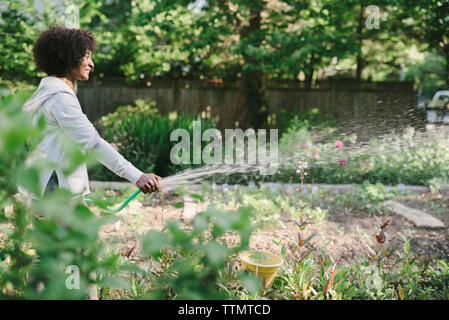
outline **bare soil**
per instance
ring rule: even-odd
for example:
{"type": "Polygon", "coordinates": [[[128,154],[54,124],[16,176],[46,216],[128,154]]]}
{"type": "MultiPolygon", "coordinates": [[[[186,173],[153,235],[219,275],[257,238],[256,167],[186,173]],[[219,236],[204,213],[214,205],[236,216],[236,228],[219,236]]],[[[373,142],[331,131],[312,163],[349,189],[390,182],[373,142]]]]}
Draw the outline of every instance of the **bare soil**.
{"type": "MultiPolygon", "coordinates": [[[[319,252],[322,249],[340,264],[346,265],[359,262],[360,258],[366,255],[375,240],[375,236],[380,230],[373,215],[364,210],[355,208],[349,213],[341,209],[330,202],[326,204],[329,211],[324,222],[318,223],[309,223],[301,233],[303,240],[316,231],[317,235],[307,244],[319,252]]],[[[385,216],[383,220],[391,220],[386,230],[392,241],[403,243],[401,236],[405,231],[411,239],[410,250],[417,253],[421,256],[449,260],[449,194],[443,195],[427,193],[402,196],[398,201],[410,207],[422,210],[443,221],[446,227],[439,229],[428,229],[418,228],[401,216],[385,216]]],[[[138,236],[144,234],[149,230],[163,230],[166,220],[173,219],[178,220],[184,228],[189,226],[183,216],[183,209],[174,208],[173,204],[183,200],[179,197],[173,196],[165,199],[163,208],[160,199],[152,199],[149,203],[134,201],[126,208],[116,215],[123,219],[120,223],[104,225],[100,233],[101,238],[114,245],[122,252],[128,251],[135,246],[130,258],[139,261],[139,245],[138,236]]],[[[268,251],[279,254],[284,244],[288,247],[297,240],[298,226],[286,215],[282,215],[280,226],[274,227],[269,227],[253,232],[250,243],[250,248],[268,251]]],[[[234,235],[225,236],[227,244],[232,246],[237,244],[239,238],[234,235]]],[[[198,211],[206,210],[207,204],[198,203],[198,211]]]]}

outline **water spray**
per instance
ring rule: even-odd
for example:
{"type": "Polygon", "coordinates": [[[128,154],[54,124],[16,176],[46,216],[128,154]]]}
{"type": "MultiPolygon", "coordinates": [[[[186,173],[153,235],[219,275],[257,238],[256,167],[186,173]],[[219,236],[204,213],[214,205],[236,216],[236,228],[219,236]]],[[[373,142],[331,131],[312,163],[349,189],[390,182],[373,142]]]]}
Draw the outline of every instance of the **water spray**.
{"type": "MultiPolygon", "coordinates": [[[[204,178],[220,174],[229,175],[237,173],[250,173],[255,172],[273,165],[284,168],[290,166],[299,168],[297,172],[301,177],[301,185],[303,184],[304,176],[306,175],[305,170],[307,168],[333,163],[339,160],[339,156],[333,157],[331,152],[326,152],[326,159],[311,162],[306,159],[304,153],[299,152],[292,155],[280,155],[279,159],[274,163],[267,158],[261,159],[256,163],[221,164],[207,165],[193,169],[187,169],[170,176],[163,178],[160,182],[161,189],[173,189],[182,184],[193,184],[201,182],[204,178]]],[[[441,139],[448,139],[447,133],[437,131],[425,133],[413,132],[413,140],[415,144],[423,144],[434,143],[441,139]]],[[[362,142],[349,147],[341,147],[341,149],[351,153],[347,156],[349,161],[365,155],[373,153],[369,143],[362,142]]],[[[381,137],[380,141],[389,142],[382,151],[390,156],[394,155],[398,155],[404,152],[402,142],[387,134],[381,137]]],[[[116,209],[106,208],[105,210],[111,213],[116,213],[120,211],[142,191],[137,190],[116,209]]],[[[91,199],[86,199],[86,203],[94,203],[91,199]]],[[[257,155],[250,153],[248,159],[257,155]]]]}

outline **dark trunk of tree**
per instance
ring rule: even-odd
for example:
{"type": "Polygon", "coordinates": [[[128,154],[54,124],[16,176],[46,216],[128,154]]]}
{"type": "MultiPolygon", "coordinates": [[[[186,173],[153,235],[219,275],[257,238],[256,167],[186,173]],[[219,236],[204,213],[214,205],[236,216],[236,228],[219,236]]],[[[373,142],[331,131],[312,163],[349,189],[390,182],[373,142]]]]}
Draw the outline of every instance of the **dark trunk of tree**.
{"type": "Polygon", "coordinates": [[[305,76],[305,80],[306,88],[310,89],[311,87],[312,89],[313,75],[315,70],[314,66],[316,66],[319,60],[319,56],[318,58],[315,54],[316,53],[312,53],[309,58],[308,63],[307,73],[305,76]]]}
{"type": "MultiPolygon", "coordinates": [[[[242,84],[241,89],[243,90],[244,102],[244,106],[246,115],[244,121],[246,120],[247,124],[256,130],[263,127],[266,123],[268,113],[265,98],[265,91],[262,79],[264,74],[258,68],[259,61],[250,55],[243,52],[244,64],[250,65],[250,68],[242,69],[242,84]]],[[[242,28],[240,35],[242,39],[251,37],[251,44],[255,46],[261,45],[262,40],[258,32],[261,26],[261,12],[263,8],[263,4],[261,1],[260,5],[252,4],[250,12],[249,26],[242,28]]]]}
{"type": "Polygon", "coordinates": [[[361,53],[357,55],[356,61],[357,65],[356,74],[356,80],[359,81],[361,80],[361,76],[363,68],[363,58],[361,57],[361,53]]]}
{"type": "Polygon", "coordinates": [[[306,75],[305,73],[305,82],[306,88],[310,89],[312,87],[313,73],[314,72],[313,68],[310,68],[307,73],[306,75]]]}
{"type": "Polygon", "coordinates": [[[446,86],[449,87],[449,46],[445,52],[446,65],[445,72],[445,76],[446,86]]]}
{"type": "Polygon", "coordinates": [[[358,17],[358,21],[356,32],[356,36],[358,43],[358,52],[356,58],[357,69],[356,70],[356,80],[360,81],[363,68],[363,64],[362,51],[363,41],[361,37],[362,36],[362,32],[364,21],[364,7],[365,6],[361,5],[358,17]]]}

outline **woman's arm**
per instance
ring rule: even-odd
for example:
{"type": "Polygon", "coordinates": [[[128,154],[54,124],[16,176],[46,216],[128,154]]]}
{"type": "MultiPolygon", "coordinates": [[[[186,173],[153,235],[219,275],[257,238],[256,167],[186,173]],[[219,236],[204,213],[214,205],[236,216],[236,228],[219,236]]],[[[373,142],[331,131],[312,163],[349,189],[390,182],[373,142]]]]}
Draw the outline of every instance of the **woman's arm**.
{"type": "Polygon", "coordinates": [[[145,174],[134,166],[128,161],[107,142],[100,136],[95,128],[82,111],[77,98],[68,93],[58,93],[51,108],[50,112],[66,134],[72,138],[85,150],[90,152],[94,151],[99,154],[98,161],[119,176],[126,179],[139,187],[145,193],[156,191],[159,187],[158,181],[160,177],[150,174],[145,174]]]}

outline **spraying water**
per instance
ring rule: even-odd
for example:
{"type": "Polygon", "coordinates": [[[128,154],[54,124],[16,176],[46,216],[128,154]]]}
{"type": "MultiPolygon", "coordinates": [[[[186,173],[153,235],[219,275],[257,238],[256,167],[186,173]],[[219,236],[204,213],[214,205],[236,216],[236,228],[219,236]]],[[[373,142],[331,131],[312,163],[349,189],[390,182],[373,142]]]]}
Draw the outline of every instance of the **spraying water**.
{"type": "MultiPolygon", "coordinates": [[[[171,176],[166,177],[161,180],[161,186],[164,188],[173,188],[182,184],[190,184],[199,183],[206,178],[219,174],[227,176],[236,173],[245,174],[249,174],[274,165],[279,168],[296,168],[304,162],[308,163],[308,167],[316,167],[338,163],[344,155],[344,162],[355,161],[359,158],[381,153],[386,160],[401,157],[413,148],[427,148],[432,149],[437,145],[449,154],[449,131],[447,127],[436,127],[431,130],[424,132],[417,132],[412,128],[407,129],[402,135],[397,135],[389,133],[377,138],[370,140],[370,142],[361,142],[337,148],[330,143],[320,151],[319,159],[313,158],[314,154],[311,148],[306,146],[296,145],[296,151],[290,145],[285,148],[281,148],[277,163],[270,162],[269,158],[265,160],[260,160],[256,163],[252,164],[248,163],[234,164],[208,165],[198,168],[185,170],[171,176]]],[[[324,133],[315,140],[325,140],[328,134],[324,133]]],[[[256,155],[250,153],[247,157],[256,155]]]]}
{"type": "MultiPolygon", "coordinates": [[[[446,156],[449,170],[449,127],[430,125],[426,131],[417,131],[412,127],[408,127],[401,135],[394,132],[374,135],[370,134],[358,142],[344,143],[340,140],[351,140],[349,132],[354,131],[359,131],[358,124],[349,125],[347,121],[346,125],[349,130],[337,137],[331,130],[317,130],[317,128],[311,128],[310,136],[303,139],[294,135],[290,137],[287,133],[287,138],[281,140],[280,150],[278,158],[275,162],[269,157],[259,157],[252,151],[248,149],[247,159],[259,159],[255,164],[249,162],[230,164],[205,165],[201,167],[188,169],[164,178],[159,182],[163,190],[174,189],[181,185],[197,184],[215,175],[251,174],[268,167],[298,169],[305,164],[309,168],[318,167],[338,163],[342,165],[375,155],[382,157],[387,161],[400,161],[411,149],[418,148],[431,150],[437,146],[446,156]],[[338,139],[339,143],[333,144],[334,139],[338,139]]],[[[112,212],[119,212],[133,198],[140,192],[136,192],[116,210],[108,209],[112,212]]],[[[382,123],[377,125],[377,131],[383,130],[382,123]]],[[[353,117],[348,117],[350,122],[355,121],[353,117]]],[[[236,152],[244,152],[244,150],[236,150],[236,152]]],[[[414,111],[408,110],[406,114],[414,111]]],[[[394,119],[400,122],[402,119],[394,119]]]]}

